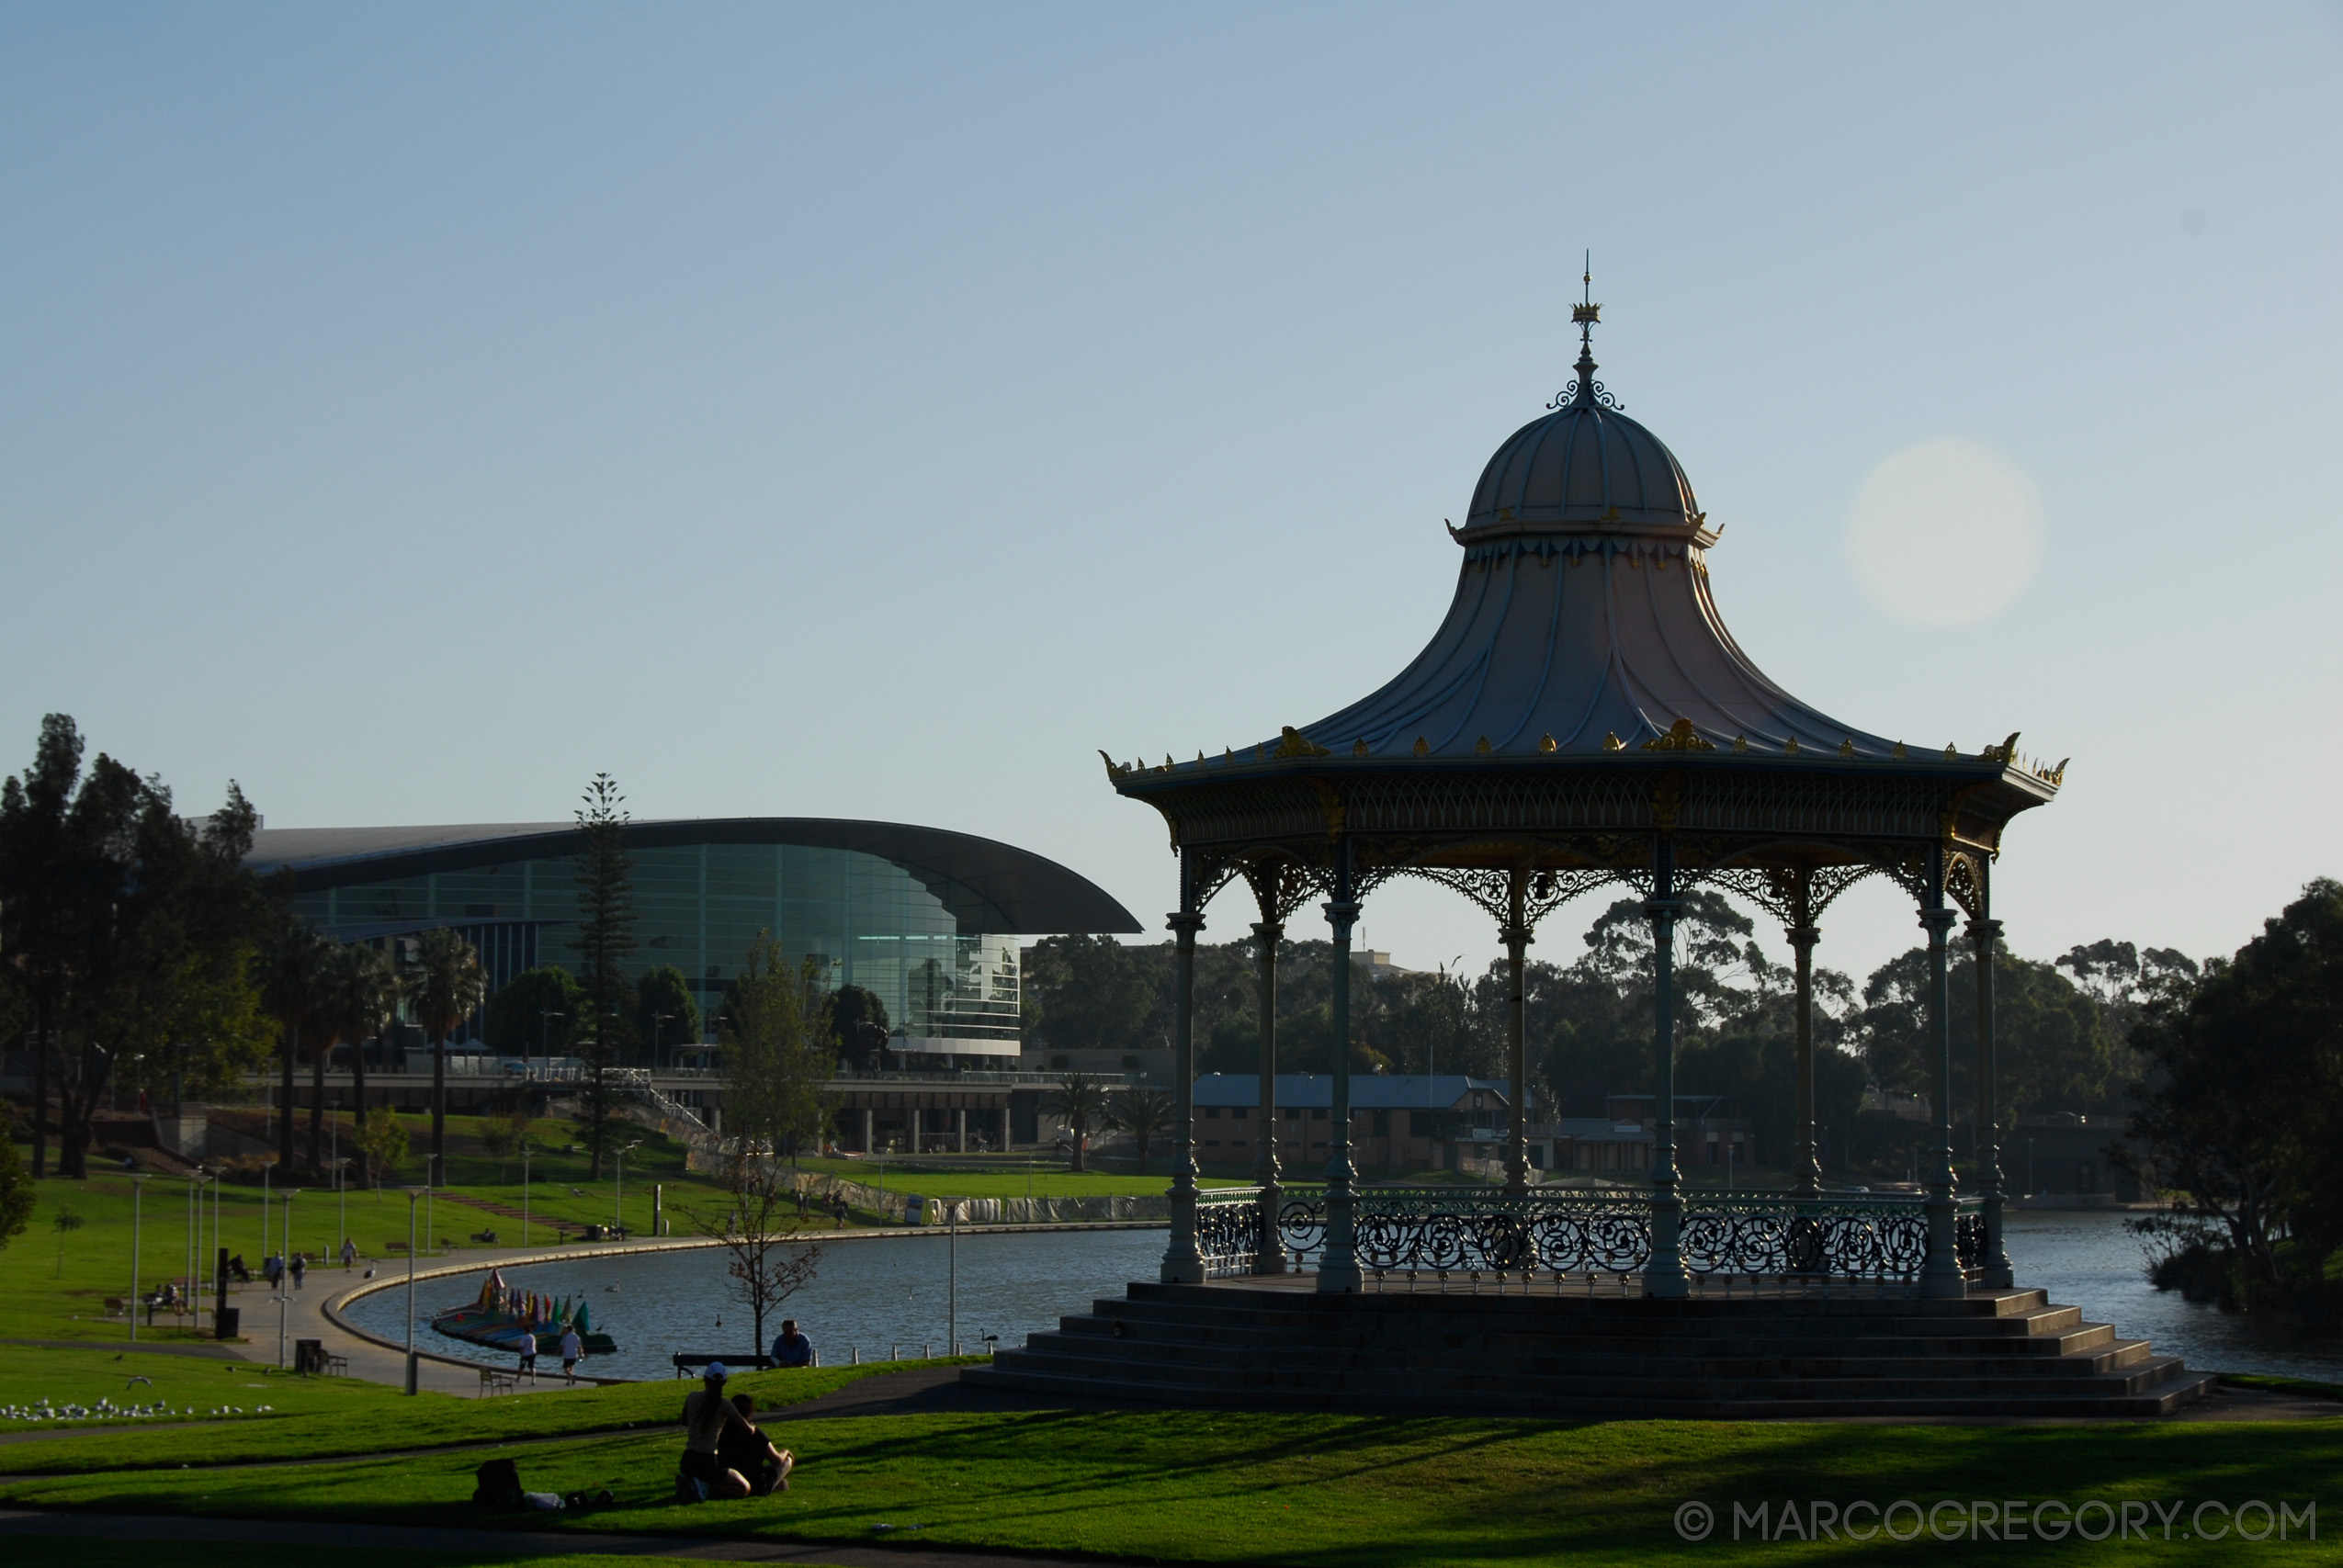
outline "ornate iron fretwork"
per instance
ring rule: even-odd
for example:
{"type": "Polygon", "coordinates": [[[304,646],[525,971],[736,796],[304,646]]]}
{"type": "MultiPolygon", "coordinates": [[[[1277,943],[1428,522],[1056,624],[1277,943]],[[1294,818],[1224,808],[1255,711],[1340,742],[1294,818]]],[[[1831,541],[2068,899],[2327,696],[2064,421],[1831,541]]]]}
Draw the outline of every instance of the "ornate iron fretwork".
{"type": "Polygon", "coordinates": [[[1683,874],[1681,880],[1708,885],[1737,895],[1769,911],[1790,929],[1813,925],[1828,905],[1850,887],[1867,877],[1882,873],[1873,864],[1804,866],[1718,866],[1683,874]]]}
{"type": "MultiPolygon", "coordinates": [[[[1391,874],[1411,875],[1440,884],[1469,899],[1503,926],[1512,919],[1512,888],[1516,871],[1501,869],[1403,866],[1391,868],[1391,874]]],[[[1527,872],[1522,901],[1522,921],[1525,929],[1534,930],[1544,918],[1579,896],[1606,883],[1623,880],[1622,874],[1607,869],[1574,868],[1527,872]]]]}
{"type": "MultiPolygon", "coordinates": [[[[1650,1254],[1650,1198],[1635,1190],[1545,1190],[1513,1199],[1499,1190],[1372,1188],[1354,1199],[1358,1261],[1370,1270],[1628,1275],[1642,1269],[1650,1254]]],[[[1680,1248],[1687,1269],[1702,1275],[1757,1275],[1910,1281],[1919,1276],[1929,1255],[1926,1205],[1918,1198],[1846,1194],[1804,1200],[1779,1193],[1699,1194],[1683,1201],[1680,1248]]],[[[1199,1235],[1208,1259],[1227,1258],[1228,1273],[1248,1272],[1259,1240],[1258,1189],[1216,1190],[1199,1199],[1199,1235]]],[[[1322,1190],[1288,1190],[1279,1215],[1279,1240],[1287,1252],[1307,1259],[1322,1247],[1326,1215],[1322,1190]]],[[[1956,1223],[1958,1258],[1964,1270],[1982,1267],[1985,1230],[1977,1200],[1965,1199],[1956,1223]]]]}

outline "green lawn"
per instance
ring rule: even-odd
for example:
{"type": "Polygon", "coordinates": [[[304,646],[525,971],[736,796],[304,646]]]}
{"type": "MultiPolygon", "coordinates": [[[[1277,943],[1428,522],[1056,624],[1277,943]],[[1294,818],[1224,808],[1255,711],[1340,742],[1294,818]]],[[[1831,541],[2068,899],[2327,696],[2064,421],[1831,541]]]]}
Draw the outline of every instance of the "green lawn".
{"type": "MultiPolygon", "coordinates": [[[[673,1425],[692,1382],[665,1380],[484,1400],[425,1392],[410,1398],[392,1386],[346,1379],[306,1379],[246,1363],[219,1363],[158,1356],[122,1357],[77,1349],[9,1354],[26,1369],[0,1376],[1,1403],[23,1401],[74,1383],[120,1400],[125,1374],[152,1375],[157,1393],[205,1413],[221,1404],[241,1405],[247,1414],[237,1419],[174,1430],[141,1430],[158,1422],[121,1421],[88,1425],[78,1435],[0,1448],[0,1470],[26,1475],[229,1463],[287,1458],[379,1454],[393,1450],[546,1438],[673,1425]],[[168,1359],[186,1364],[183,1371],[157,1366],[168,1359]]],[[[858,1379],[929,1364],[966,1364],[979,1357],[957,1361],[872,1363],[865,1366],[741,1373],[727,1388],[753,1396],[762,1409],[774,1409],[819,1396],[858,1379]]],[[[6,1422],[0,1430],[63,1427],[67,1423],[6,1422]]]]}
{"type": "MultiPolygon", "coordinates": [[[[537,1556],[510,1545],[500,1548],[492,1536],[474,1550],[458,1552],[418,1551],[390,1548],[336,1547],[331,1551],[335,1568],[472,1568],[526,1562],[532,1568],[643,1568],[644,1558],[579,1554],[537,1556]]],[[[155,1568],[159,1550],[154,1543],[79,1539],[66,1536],[9,1536],[10,1562],[24,1568],[155,1568]]],[[[249,1544],[174,1541],[166,1547],[169,1568],[253,1568],[256,1549],[249,1544]]],[[[304,1558],[317,1555],[316,1549],[297,1547],[273,1549],[304,1558]]],[[[788,1568],[776,1562],[765,1568],[788,1568]]]]}
{"type": "MultiPolygon", "coordinates": [[[[1029,1197],[1162,1196],[1172,1183],[1169,1160],[1159,1156],[1149,1173],[1137,1173],[1124,1161],[1119,1168],[1072,1173],[1055,1161],[1036,1161],[1030,1173],[1022,1161],[1007,1156],[998,1159],[939,1162],[909,1156],[855,1158],[807,1157],[800,1161],[800,1168],[889,1190],[940,1198],[1019,1198],[1029,1197]]],[[[1230,1180],[1217,1178],[1205,1180],[1206,1186],[1233,1185],[1230,1180]]]]}
{"type": "MultiPolygon", "coordinates": [[[[1954,1502],[1964,1518],[1974,1499],[2183,1505],[2168,1544],[2155,1521],[2121,1549],[2125,1560],[2206,1556],[2178,1538],[2199,1502],[2326,1502],[2343,1466],[2343,1423],[1993,1428],[1620,1422],[1568,1425],[1521,1420],[1170,1412],[1027,1414],[837,1418],[787,1424],[779,1435],[803,1460],[792,1492],[775,1498],[684,1508],[669,1501],[676,1433],[560,1441],[515,1452],[526,1485],[556,1491],[608,1486],[620,1504],[582,1521],[597,1529],[901,1540],[1211,1562],[1390,1564],[1392,1568],[1551,1560],[1635,1563],[1703,1561],[1723,1551],[1774,1558],[1869,1555],[1879,1544],[1731,1540],[1733,1507],[1797,1502],[1803,1523],[1814,1503],[1954,1502]],[[1679,1506],[1697,1499],[1716,1511],[1716,1535],[1694,1545],[1677,1534],[1679,1506]]],[[[547,1517],[482,1516],[467,1503],[476,1455],[450,1453],[311,1465],[63,1475],[0,1483],[0,1502],[218,1515],[543,1527],[547,1517]]],[[[2118,1550],[2069,1537],[2058,1542],[1926,1544],[1932,1561],[2084,1561],[2118,1550]]],[[[2319,1549],[2297,1527],[2258,1546],[2256,1561],[2308,1561],[2319,1549]]]]}

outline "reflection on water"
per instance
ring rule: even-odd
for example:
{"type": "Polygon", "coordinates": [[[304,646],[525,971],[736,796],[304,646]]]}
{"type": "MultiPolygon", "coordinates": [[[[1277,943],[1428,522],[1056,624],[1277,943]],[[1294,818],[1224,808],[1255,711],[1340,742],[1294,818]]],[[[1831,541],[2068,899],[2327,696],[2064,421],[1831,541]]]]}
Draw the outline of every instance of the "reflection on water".
{"type": "MultiPolygon", "coordinates": [[[[2007,1240],[2020,1285],[2046,1289],[2051,1298],[2203,1370],[2267,1372],[2343,1382],[2343,1340],[2191,1303],[2146,1283],[2143,1252],[2117,1213],[2009,1213],[2007,1240]]],[[[698,1250],[541,1264],[507,1270],[507,1281],[525,1289],[586,1297],[620,1349],[590,1366],[599,1375],[644,1378],[672,1375],[672,1353],[743,1353],[751,1348],[749,1321],[726,1278],[723,1251],[698,1250]]],[[[979,1351],[988,1334],[1013,1347],[1100,1297],[1119,1296],[1126,1280],[1154,1279],[1166,1233],[1156,1230],[962,1235],[957,1247],[958,1328],[963,1348],[979,1351]]],[[[908,1358],[946,1345],[947,1242],[943,1235],[895,1234],[832,1243],[824,1253],[817,1280],[787,1303],[833,1366],[858,1346],[865,1360],[886,1358],[896,1346],[908,1358]]],[[[418,1288],[418,1344],[439,1353],[502,1360],[492,1352],[432,1333],[428,1317],[477,1294],[475,1275],[426,1282],[418,1288]]],[[[402,1334],[403,1291],[394,1289],[360,1301],[349,1314],[368,1330],[395,1339],[402,1334]]]]}
{"type": "Polygon", "coordinates": [[[2145,1279],[2145,1257],[2137,1239],[2123,1228],[2124,1214],[2107,1212],[2012,1212],[2007,1213],[2005,1235],[2018,1285],[2045,1289],[2054,1303],[2079,1306],[2088,1321],[2111,1323],[2122,1337],[2147,1339],[2158,1352],[2180,1356],[2194,1370],[2271,1373],[2343,1382],[2343,1340],[2330,1334],[2307,1333],[2281,1322],[2222,1312],[2209,1303],[2189,1303],[2176,1292],[2157,1292],[2145,1279]]]}
{"type": "MultiPolygon", "coordinates": [[[[614,1337],[618,1352],[593,1359],[585,1369],[598,1375],[634,1378],[673,1376],[672,1354],[746,1353],[751,1349],[751,1319],[726,1274],[727,1253],[718,1247],[546,1263],[505,1269],[506,1282],[517,1288],[588,1299],[595,1324],[614,1337]]],[[[957,1332],[965,1352],[980,1352],[988,1334],[1013,1347],[1104,1296],[1120,1296],[1127,1280],[1155,1279],[1167,1233],[1156,1230],[960,1235],[956,1247],[957,1332]]],[[[945,1235],[894,1234],[836,1241],[825,1247],[815,1281],[787,1301],[784,1311],[798,1318],[828,1365],[843,1365],[855,1346],[865,1359],[945,1351],[952,1268],[945,1235]]],[[[477,1297],[480,1275],[422,1281],[416,1294],[418,1348],[504,1364],[511,1357],[434,1333],[428,1322],[435,1314],[477,1297]]],[[[394,1288],[360,1300],[345,1314],[368,1331],[394,1340],[403,1337],[404,1290],[394,1288]]],[[[767,1316],[766,1345],[778,1331],[778,1315],[767,1316]]]]}

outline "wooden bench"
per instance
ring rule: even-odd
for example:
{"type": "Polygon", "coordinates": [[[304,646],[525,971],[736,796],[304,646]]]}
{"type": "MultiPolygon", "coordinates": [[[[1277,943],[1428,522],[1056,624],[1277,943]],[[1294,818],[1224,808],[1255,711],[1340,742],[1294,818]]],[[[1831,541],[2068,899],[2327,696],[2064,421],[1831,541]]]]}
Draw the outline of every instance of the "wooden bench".
{"type": "Polygon", "coordinates": [[[482,1366],[479,1371],[481,1398],[501,1393],[515,1393],[517,1388],[516,1376],[513,1371],[482,1366]]]}
{"type": "Polygon", "coordinates": [[[391,1240],[385,1243],[385,1249],[387,1253],[404,1255],[409,1249],[407,1241],[402,1240],[391,1240]]]}
{"type": "Polygon", "coordinates": [[[126,1316],[126,1303],[124,1298],[116,1296],[104,1298],[104,1306],[107,1317],[126,1316]]]}
{"type": "Polygon", "coordinates": [[[713,1354],[688,1354],[677,1353],[672,1357],[676,1377],[682,1378],[687,1371],[703,1369],[711,1363],[721,1362],[730,1369],[771,1370],[779,1364],[766,1355],[735,1356],[713,1354]]]}
{"type": "Polygon", "coordinates": [[[471,1234],[470,1238],[471,1242],[492,1246],[496,1245],[498,1240],[497,1233],[492,1230],[485,1230],[471,1234]]]}

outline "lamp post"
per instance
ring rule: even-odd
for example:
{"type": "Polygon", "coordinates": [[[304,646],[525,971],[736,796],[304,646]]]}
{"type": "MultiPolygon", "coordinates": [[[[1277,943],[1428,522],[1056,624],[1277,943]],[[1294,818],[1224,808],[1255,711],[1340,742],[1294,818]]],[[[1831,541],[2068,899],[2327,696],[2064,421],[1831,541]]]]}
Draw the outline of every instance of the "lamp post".
{"type": "Polygon", "coordinates": [[[948,1225],[947,1243],[947,1355],[957,1356],[956,1323],[956,1225],[958,1201],[947,1202],[948,1225]]]}
{"type": "Polygon", "coordinates": [[[298,1196],[298,1190],[289,1190],[282,1200],[281,1234],[280,1237],[282,1264],[278,1288],[282,1290],[290,1278],[292,1256],[289,1242],[291,1207],[293,1199],[298,1196]]]}
{"type": "Polygon", "coordinates": [[[551,1062],[549,1043],[549,1023],[552,1020],[565,1018],[565,1013],[559,1010],[540,1010],[541,1031],[541,1052],[544,1061],[546,1077],[549,1081],[551,1075],[551,1062]]]}
{"type": "Polygon", "coordinates": [[[195,1298],[199,1290],[199,1282],[197,1272],[200,1201],[199,1195],[202,1168],[198,1164],[187,1172],[187,1259],[186,1288],[190,1312],[195,1298]]]}
{"type": "Polygon", "coordinates": [[[524,1134],[520,1143],[520,1155],[524,1176],[522,1213],[523,1233],[520,1245],[525,1248],[529,1246],[529,1199],[530,1190],[529,1165],[532,1149],[527,1134],[524,1134]]]}
{"type": "Polygon", "coordinates": [[[264,1192],[262,1247],[264,1270],[266,1265],[266,1258],[270,1256],[271,1191],[274,1166],[274,1161],[264,1167],[264,1192]]]}
{"type": "Polygon", "coordinates": [[[287,1312],[291,1299],[280,1282],[277,1292],[270,1299],[279,1307],[279,1370],[285,1370],[287,1363],[287,1312]]]}
{"type": "Polygon", "coordinates": [[[656,1072],[660,1066],[659,1051],[659,1027],[662,1021],[673,1020],[676,1016],[654,1011],[651,1015],[652,1027],[651,1032],[651,1053],[652,1071],[656,1072]]]}
{"type": "Polygon", "coordinates": [[[409,1185],[404,1189],[410,1200],[410,1240],[408,1251],[409,1264],[406,1295],[406,1342],[404,1392],[411,1396],[418,1393],[418,1363],[415,1347],[414,1320],[415,1253],[416,1246],[416,1201],[429,1190],[409,1185]]]}
{"type": "Polygon", "coordinates": [[[624,1232],[623,1216],[623,1161],[625,1154],[640,1145],[640,1139],[617,1147],[616,1161],[616,1214],[614,1220],[614,1230],[624,1232]]]}
{"type": "Polygon", "coordinates": [[[341,1247],[347,1243],[346,1207],[346,1168],[349,1160],[337,1156],[333,1162],[335,1174],[338,1213],[337,1223],[338,1235],[336,1256],[340,1255],[341,1247]]]}
{"type": "Polygon", "coordinates": [[[149,1177],[144,1173],[133,1174],[133,1237],[130,1307],[130,1337],[132,1344],[137,1341],[141,1208],[142,1188],[149,1177]]]}

